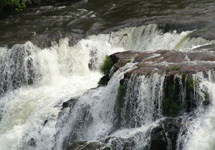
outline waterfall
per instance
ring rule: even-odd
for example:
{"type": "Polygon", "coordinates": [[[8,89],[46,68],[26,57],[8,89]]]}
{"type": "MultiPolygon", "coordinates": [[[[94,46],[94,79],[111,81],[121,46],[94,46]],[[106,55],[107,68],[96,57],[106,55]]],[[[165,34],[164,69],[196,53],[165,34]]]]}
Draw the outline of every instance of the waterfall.
{"type": "Polygon", "coordinates": [[[203,99],[202,103],[209,100],[210,105],[200,105],[198,109],[195,111],[195,115],[190,117],[185,117],[186,126],[187,130],[184,134],[182,133],[181,132],[181,136],[178,141],[179,142],[178,144],[184,145],[182,146],[177,146],[180,147],[184,150],[192,150],[196,149],[209,150],[215,149],[214,138],[215,138],[214,125],[214,113],[215,115],[214,108],[214,98],[215,100],[214,93],[214,82],[215,80],[210,77],[214,77],[214,71],[210,71],[207,73],[207,77],[206,77],[201,73],[197,73],[197,77],[201,82],[199,86],[199,93],[202,94],[203,99]],[[209,99],[205,99],[205,94],[207,94],[209,99]]]}
{"type": "Polygon", "coordinates": [[[113,50],[122,51],[123,49],[112,48],[107,44],[98,42],[90,40],[83,40],[73,47],[69,47],[68,39],[62,39],[59,44],[53,43],[52,47],[44,49],[41,49],[35,46],[30,42],[23,45],[16,45],[10,49],[5,48],[1,48],[1,58],[3,58],[1,62],[1,75],[4,75],[0,82],[1,86],[0,114],[1,118],[0,127],[0,144],[1,150],[29,149],[29,146],[39,143],[40,147],[36,147],[35,149],[50,149],[54,145],[55,125],[63,102],[66,101],[72,97],[79,96],[91,88],[95,88],[101,75],[97,70],[104,57],[116,51],[113,50]],[[90,71],[89,65],[94,66],[90,71]],[[14,81],[19,82],[14,84],[14,81]]]}
{"type": "Polygon", "coordinates": [[[120,87],[120,82],[123,78],[125,73],[129,71],[135,67],[135,64],[130,63],[125,66],[116,72],[111,79],[106,87],[101,87],[96,90],[91,90],[86,93],[77,100],[73,99],[73,107],[65,109],[62,115],[58,124],[60,133],[58,134],[60,141],[56,143],[62,143],[56,147],[58,149],[62,149],[63,145],[69,145],[75,141],[92,141],[97,139],[110,137],[112,141],[116,140],[118,146],[114,145],[111,146],[111,141],[106,145],[118,150],[123,149],[123,145],[125,141],[130,139],[130,143],[135,142],[136,149],[141,149],[147,145],[149,141],[149,137],[146,138],[146,134],[151,127],[155,125],[154,121],[156,114],[160,114],[155,107],[154,103],[157,103],[159,105],[162,98],[162,93],[164,77],[156,74],[149,78],[145,76],[136,77],[132,77],[128,83],[126,91],[128,91],[122,103],[117,95],[120,87]],[[121,142],[120,137],[123,138],[121,142]],[[131,138],[135,138],[132,141],[131,138]],[[135,89],[130,89],[133,87],[135,89]],[[144,139],[146,140],[144,143],[144,139]],[[154,89],[151,91],[149,90],[154,89]]]}
{"type": "Polygon", "coordinates": [[[110,147],[120,150],[123,144],[128,143],[132,147],[138,150],[149,146],[150,134],[150,130],[157,124],[156,120],[162,119],[161,108],[161,100],[163,96],[163,86],[164,76],[158,74],[137,76],[133,76],[121,85],[120,80],[124,79],[124,74],[133,68],[137,67],[135,63],[129,63],[114,73],[107,86],[96,88],[99,80],[103,75],[98,71],[106,55],[127,50],[152,51],[159,49],[171,49],[190,50],[195,46],[206,44],[214,41],[208,41],[201,38],[189,38],[190,31],[179,33],[174,32],[168,33],[164,33],[155,25],[146,25],[148,26],[133,27],[127,28],[108,34],[93,35],[81,40],[73,46],[69,46],[69,38],[61,39],[58,43],[53,41],[51,47],[42,49],[29,42],[19,45],[15,45],[11,48],[3,47],[0,48],[0,122],[0,150],[50,150],[54,149],[58,150],[65,149],[68,145],[75,141],[82,141],[87,140],[91,141],[100,139],[104,146],[110,147]],[[121,100],[117,99],[120,86],[125,86],[126,93],[121,100]],[[63,104],[69,100],[71,107],[63,108],[63,104]],[[102,141],[109,137],[109,141],[105,143],[102,141]]]}

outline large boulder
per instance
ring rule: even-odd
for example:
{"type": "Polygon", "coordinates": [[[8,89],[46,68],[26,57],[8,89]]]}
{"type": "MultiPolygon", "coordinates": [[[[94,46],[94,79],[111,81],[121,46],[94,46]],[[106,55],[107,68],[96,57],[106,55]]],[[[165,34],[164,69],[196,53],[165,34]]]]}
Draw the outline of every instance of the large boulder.
{"type": "MultiPolygon", "coordinates": [[[[197,97],[195,92],[200,82],[192,76],[200,72],[204,74],[207,78],[209,70],[215,70],[215,53],[207,52],[186,52],[166,50],[159,50],[154,52],[135,52],[129,51],[116,53],[110,56],[110,57],[114,63],[112,70],[117,71],[121,67],[130,62],[136,63],[136,67],[132,70],[126,73],[124,77],[123,81],[128,81],[131,77],[131,75],[136,76],[142,76],[140,75],[150,76],[155,73],[165,76],[164,85],[164,95],[162,103],[163,115],[166,116],[178,116],[182,111],[191,112],[198,105],[199,101],[205,105],[211,104],[206,90],[201,92],[205,95],[202,97],[197,97]]],[[[103,82],[107,83],[107,78],[103,78],[101,81],[105,79],[103,82]]],[[[122,85],[126,87],[126,82],[122,85]]]]}
{"type": "Polygon", "coordinates": [[[165,150],[170,149],[175,150],[177,145],[178,134],[182,131],[180,130],[184,130],[183,127],[182,122],[181,124],[181,119],[175,118],[167,118],[165,119],[158,124],[160,125],[152,129],[151,134],[151,143],[150,150],[165,150]]]}
{"type": "Polygon", "coordinates": [[[152,128],[151,135],[151,150],[166,150],[167,148],[168,143],[164,130],[162,126],[159,126],[157,127],[153,129],[152,128]]]}
{"type": "Polygon", "coordinates": [[[177,74],[187,73],[188,74],[194,74],[198,72],[210,70],[215,68],[214,66],[215,58],[215,53],[207,52],[185,52],[177,51],[163,50],[159,50],[155,52],[133,52],[131,51],[116,53],[110,56],[112,58],[116,61],[117,60],[119,61],[113,65],[117,68],[119,68],[123,66],[127,63],[131,61],[135,63],[138,63],[137,68],[129,72],[128,75],[134,73],[138,75],[145,74],[149,74],[152,72],[156,73],[154,72],[161,73],[159,74],[166,73],[168,77],[169,76],[177,74]]]}

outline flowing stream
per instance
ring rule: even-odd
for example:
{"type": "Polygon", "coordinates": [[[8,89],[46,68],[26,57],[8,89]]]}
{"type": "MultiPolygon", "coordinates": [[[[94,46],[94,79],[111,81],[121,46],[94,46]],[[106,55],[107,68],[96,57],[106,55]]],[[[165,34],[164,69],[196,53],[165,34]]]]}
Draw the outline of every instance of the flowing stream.
{"type": "MultiPolygon", "coordinates": [[[[122,150],[126,146],[133,150],[148,150],[150,139],[150,132],[153,127],[157,126],[159,121],[163,119],[161,108],[161,101],[163,97],[164,75],[154,74],[150,76],[132,76],[128,82],[129,88],[126,89],[126,99],[123,104],[117,104],[118,90],[120,86],[120,80],[123,79],[125,73],[138,66],[134,63],[128,63],[113,74],[107,86],[102,86],[98,87],[98,83],[102,75],[100,68],[106,56],[118,52],[129,51],[153,51],[162,49],[169,50],[192,51],[205,46],[213,45],[215,41],[199,37],[190,37],[195,31],[189,30],[178,32],[176,30],[165,32],[157,25],[153,23],[147,25],[143,25],[136,27],[124,27],[119,30],[87,36],[79,39],[71,45],[69,37],[62,37],[57,40],[51,40],[50,46],[41,48],[36,44],[30,41],[8,47],[4,46],[0,46],[0,150],[64,150],[75,141],[96,141],[101,143],[102,147],[109,147],[115,150],[122,150]],[[70,101],[70,107],[63,108],[64,103],[70,101]],[[123,105],[119,113],[117,109],[118,105],[123,105]],[[121,121],[116,120],[119,116],[121,121]],[[132,114],[132,117],[127,115],[132,114]]],[[[215,103],[214,86],[215,88],[213,73],[209,73],[208,78],[203,77],[201,74],[196,74],[197,78],[201,81],[199,90],[203,89],[208,91],[212,103],[207,110],[201,107],[195,111],[195,117],[190,121],[185,117],[185,121],[189,122],[190,126],[189,130],[185,135],[181,135],[181,141],[178,141],[178,150],[211,150],[215,149],[214,140],[215,136],[214,127],[214,107],[215,103]],[[183,143],[181,149],[179,149],[181,143],[183,143]]],[[[92,12],[78,9],[79,17],[91,19],[96,16],[96,10],[92,12]]],[[[107,4],[108,9],[115,9],[113,4],[107,4]]],[[[68,7],[56,7],[60,10],[68,7]]],[[[37,13],[43,13],[43,8],[37,13]]]]}

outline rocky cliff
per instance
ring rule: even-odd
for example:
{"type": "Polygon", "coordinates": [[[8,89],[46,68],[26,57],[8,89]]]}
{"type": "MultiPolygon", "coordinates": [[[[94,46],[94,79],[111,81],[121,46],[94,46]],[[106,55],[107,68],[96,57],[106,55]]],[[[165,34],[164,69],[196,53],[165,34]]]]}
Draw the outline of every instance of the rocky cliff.
{"type": "MultiPolygon", "coordinates": [[[[115,129],[130,128],[135,128],[140,127],[145,123],[141,119],[137,120],[135,112],[139,107],[138,96],[141,89],[136,89],[136,85],[140,82],[138,77],[143,76],[149,79],[156,74],[163,77],[163,94],[158,93],[156,94],[156,88],[159,88],[160,84],[153,85],[155,89],[151,88],[152,92],[155,92],[155,97],[161,97],[161,102],[155,102],[156,98],[151,98],[154,104],[152,117],[154,121],[159,120],[157,125],[151,128],[147,135],[150,136],[149,144],[142,149],[151,150],[165,150],[170,149],[174,150],[181,145],[178,140],[179,136],[185,135],[188,129],[183,119],[184,113],[188,116],[192,116],[195,109],[201,106],[206,108],[210,103],[210,99],[207,90],[203,91],[199,91],[200,80],[195,76],[200,73],[203,77],[208,78],[208,72],[213,72],[215,68],[215,54],[210,52],[187,52],[164,50],[159,50],[152,52],[135,52],[129,51],[116,53],[105,59],[111,59],[112,63],[108,62],[113,65],[106,69],[110,69],[106,75],[100,80],[100,85],[105,86],[112,77],[115,72],[124,66],[129,63],[135,63],[135,68],[125,73],[123,79],[121,79],[116,100],[116,114],[115,129]]],[[[127,149],[136,149],[134,139],[123,139],[114,137],[102,138],[97,142],[75,142],[67,149],[81,148],[79,147],[93,149],[117,149],[117,143],[123,143],[120,148],[127,149]]],[[[155,84],[153,80],[149,80],[150,84],[155,84]]],[[[141,114],[146,117],[148,115],[141,114]]],[[[147,91],[142,91],[144,93],[147,91]]]]}

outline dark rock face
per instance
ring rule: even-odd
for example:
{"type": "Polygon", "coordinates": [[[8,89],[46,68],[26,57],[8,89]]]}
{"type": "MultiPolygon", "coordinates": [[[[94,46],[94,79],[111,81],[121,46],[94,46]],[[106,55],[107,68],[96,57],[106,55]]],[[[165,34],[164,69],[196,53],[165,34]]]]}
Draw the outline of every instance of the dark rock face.
{"type": "Polygon", "coordinates": [[[151,150],[165,150],[170,149],[175,150],[176,148],[177,141],[178,135],[182,129],[181,119],[180,121],[180,119],[166,118],[166,119],[161,122],[160,121],[160,126],[158,126],[152,129],[151,134],[151,150]]]}
{"type": "Polygon", "coordinates": [[[167,144],[168,144],[166,136],[164,130],[161,126],[157,126],[159,127],[154,128],[151,133],[151,150],[166,150],[167,148],[167,144]]]}
{"type": "Polygon", "coordinates": [[[68,107],[73,107],[75,104],[77,100],[77,98],[73,98],[67,101],[62,104],[62,109],[64,109],[68,107]]]}
{"type": "Polygon", "coordinates": [[[183,127],[180,119],[174,118],[176,119],[170,118],[168,118],[163,121],[163,126],[168,139],[170,140],[171,144],[168,144],[171,146],[172,150],[175,150],[176,148],[177,141],[178,135],[182,129],[182,127],[183,127]]]}
{"type": "Polygon", "coordinates": [[[110,79],[109,75],[106,75],[102,77],[99,82],[99,85],[107,85],[107,84],[110,79]]]}

